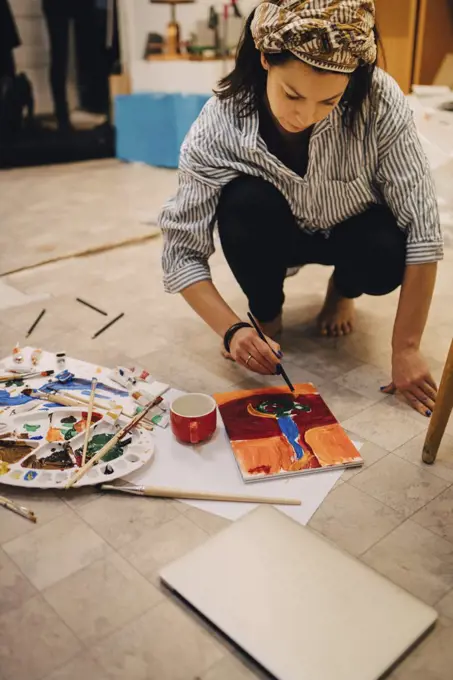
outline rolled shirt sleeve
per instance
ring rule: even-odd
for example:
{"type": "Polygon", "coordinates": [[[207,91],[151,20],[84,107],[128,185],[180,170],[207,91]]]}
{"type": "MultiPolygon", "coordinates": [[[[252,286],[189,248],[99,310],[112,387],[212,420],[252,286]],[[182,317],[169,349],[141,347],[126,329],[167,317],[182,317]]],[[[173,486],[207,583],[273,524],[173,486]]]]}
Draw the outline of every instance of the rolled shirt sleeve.
{"type": "Polygon", "coordinates": [[[406,98],[395,83],[393,88],[380,96],[377,115],[378,135],[378,160],[377,181],[386,203],[392,211],[399,225],[407,234],[406,262],[410,265],[437,262],[443,258],[443,241],[436,192],[429,164],[417,132],[412,113],[406,98]]]}
{"type": "Polygon", "coordinates": [[[207,260],[214,253],[213,226],[220,191],[219,187],[206,184],[184,170],[179,171],[179,184],[176,196],[165,205],[160,215],[159,222],[164,238],[162,259],[165,292],[176,293],[198,282],[211,279],[210,268],[207,260]]]}

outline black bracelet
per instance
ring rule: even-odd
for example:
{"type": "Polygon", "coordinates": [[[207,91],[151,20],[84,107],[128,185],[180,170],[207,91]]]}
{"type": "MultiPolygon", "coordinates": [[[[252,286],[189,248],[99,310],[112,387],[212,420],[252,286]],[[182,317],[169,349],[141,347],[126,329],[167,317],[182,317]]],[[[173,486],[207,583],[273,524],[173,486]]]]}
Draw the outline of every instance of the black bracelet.
{"type": "Polygon", "coordinates": [[[233,337],[235,333],[239,330],[243,328],[252,328],[251,324],[244,322],[239,322],[230,327],[226,332],[224,336],[224,347],[226,352],[230,353],[230,344],[233,337]]]}

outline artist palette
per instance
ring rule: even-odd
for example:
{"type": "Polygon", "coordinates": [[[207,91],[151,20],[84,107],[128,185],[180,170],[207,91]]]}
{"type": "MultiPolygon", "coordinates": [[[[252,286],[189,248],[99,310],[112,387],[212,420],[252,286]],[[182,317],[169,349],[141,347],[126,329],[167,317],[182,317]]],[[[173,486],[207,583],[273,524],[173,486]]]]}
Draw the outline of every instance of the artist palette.
{"type": "MultiPolygon", "coordinates": [[[[63,488],[80,465],[85,436],[87,414],[85,409],[56,407],[45,411],[39,411],[29,415],[23,414],[14,418],[14,431],[13,436],[0,440],[0,482],[8,485],[38,488],[63,488]]],[[[108,482],[135,471],[140,468],[152,458],[154,450],[153,436],[149,430],[135,428],[123,440],[110,450],[102,460],[91,468],[73,488],[108,482]]],[[[93,412],[93,419],[97,420],[91,425],[87,456],[87,461],[111,439],[117,430],[130,421],[121,415],[115,425],[109,420],[105,420],[100,413],[93,412]]]]}

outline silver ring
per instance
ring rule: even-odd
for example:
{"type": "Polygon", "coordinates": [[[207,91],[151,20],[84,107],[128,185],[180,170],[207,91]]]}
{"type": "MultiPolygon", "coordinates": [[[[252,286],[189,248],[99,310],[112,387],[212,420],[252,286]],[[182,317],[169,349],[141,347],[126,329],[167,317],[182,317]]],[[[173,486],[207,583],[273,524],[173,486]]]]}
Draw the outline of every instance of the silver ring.
{"type": "Polygon", "coordinates": [[[252,354],[249,354],[248,358],[246,362],[246,366],[248,366],[250,361],[253,357],[252,354]]]}

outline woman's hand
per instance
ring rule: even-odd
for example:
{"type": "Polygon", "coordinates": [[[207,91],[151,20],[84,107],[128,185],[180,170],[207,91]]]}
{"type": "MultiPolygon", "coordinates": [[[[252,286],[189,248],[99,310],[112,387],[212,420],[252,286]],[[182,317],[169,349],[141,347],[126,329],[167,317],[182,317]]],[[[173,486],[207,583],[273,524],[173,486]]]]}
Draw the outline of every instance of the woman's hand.
{"type": "Polygon", "coordinates": [[[423,415],[430,417],[434,408],[437,395],[437,387],[435,382],[431,375],[427,364],[423,356],[419,350],[415,348],[407,348],[400,350],[394,350],[392,360],[392,383],[388,386],[382,389],[383,393],[392,394],[398,391],[403,395],[410,406],[423,415]]]}
{"type": "MultiPolygon", "coordinates": [[[[233,359],[239,364],[256,373],[267,375],[275,375],[280,359],[273,353],[271,349],[259,336],[253,328],[242,328],[235,333],[230,343],[230,353],[233,359]]],[[[276,353],[280,353],[280,345],[269,338],[267,338],[268,343],[276,353]]]]}

